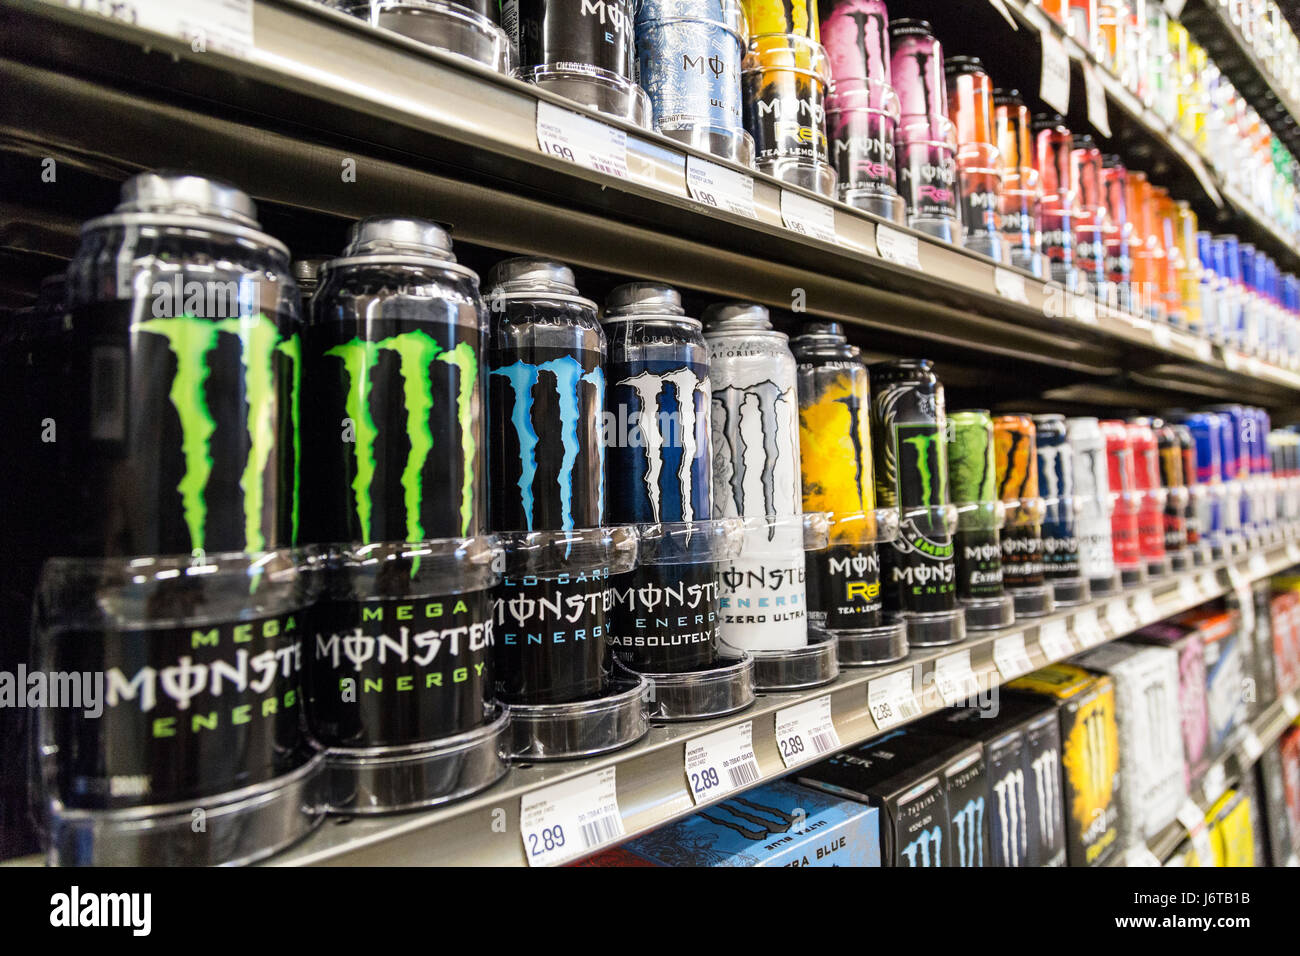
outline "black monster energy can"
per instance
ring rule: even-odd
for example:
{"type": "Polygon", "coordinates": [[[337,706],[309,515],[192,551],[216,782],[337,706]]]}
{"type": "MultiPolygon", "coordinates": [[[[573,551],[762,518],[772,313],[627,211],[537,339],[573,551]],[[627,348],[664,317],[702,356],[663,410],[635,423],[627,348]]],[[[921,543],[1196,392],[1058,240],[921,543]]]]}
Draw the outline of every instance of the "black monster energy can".
{"type": "Polygon", "coordinates": [[[964,614],[958,605],[953,538],[955,511],[949,504],[947,485],[947,423],[943,388],[928,360],[899,360],[871,366],[870,371],[874,387],[872,426],[875,449],[877,496],[881,504],[900,508],[900,533],[891,547],[884,549],[882,568],[886,614],[908,620],[909,644],[920,646],[956,643],[965,638],[964,614]]]}
{"type": "MultiPolygon", "coordinates": [[[[631,283],[617,287],[608,297],[603,325],[609,344],[607,409],[612,430],[606,437],[606,472],[610,493],[609,518],[616,523],[635,523],[662,528],[709,521],[712,516],[709,353],[699,321],[685,316],[677,290],[650,283],[631,283]]],[[[664,673],[698,670],[711,666],[719,625],[719,597],[708,533],[671,535],[681,541],[672,551],[692,560],[681,563],[647,563],[615,583],[610,642],[616,655],[635,670],[664,673]]]]}
{"type": "MultiPolygon", "coordinates": [[[[519,257],[496,264],[488,279],[491,328],[488,353],[490,501],[489,522],[493,531],[553,538],[600,527],[605,510],[604,453],[601,428],[604,405],[606,344],[594,303],[579,296],[572,271],[561,263],[519,257]]],[[[608,567],[564,566],[539,574],[515,574],[508,544],[507,571],[496,598],[494,615],[497,696],[508,702],[543,704],[569,702],[601,694],[605,684],[606,615],[613,601],[608,567]]]]}
{"type": "Polygon", "coordinates": [[[250,198],[230,185],[185,173],[145,173],[126,181],[115,213],[85,223],[80,248],[68,270],[66,343],[74,353],[57,445],[71,457],[65,473],[75,477],[61,492],[65,522],[53,533],[59,553],[76,556],[201,554],[208,552],[256,551],[289,546],[297,532],[299,474],[299,299],[285,247],[259,230],[250,198]]]}

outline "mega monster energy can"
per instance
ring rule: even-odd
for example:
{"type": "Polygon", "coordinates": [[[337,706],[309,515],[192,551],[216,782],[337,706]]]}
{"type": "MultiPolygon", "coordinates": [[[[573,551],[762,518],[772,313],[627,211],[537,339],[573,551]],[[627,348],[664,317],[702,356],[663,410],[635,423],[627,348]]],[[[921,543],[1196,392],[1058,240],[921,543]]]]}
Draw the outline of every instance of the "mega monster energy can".
{"type": "Polygon", "coordinates": [[[1036,432],[1038,467],[1038,490],[1044,504],[1042,532],[1045,579],[1053,586],[1057,605],[1073,605],[1086,602],[1090,596],[1088,582],[1081,572],[1077,523],[1078,511],[1075,495],[1075,462],[1073,449],[1068,441],[1066,420],[1063,415],[1044,414],[1032,416],[1036,432]]]}
{"type": "Polygon", "coordinates": [[[997,497],[993,420],[987,410],[958,411],[950,416],[948,455],[950,494],[958,510],[958,522],[955,542],[958,596],[965,609],[967,627],[974,630],[987,630],[1006,626],[1014,622],[1013,598],[1004,591],[1002,566],[1001,529],[1005,519],[1005,509],[997,497]]]}
{"type": "Polygon", "coordinates": [[[882,579],[886,615],[907,621],[909,644],[922,646],[956,643],[965,639],[965,619],[958,603],[953,535],[956,524],[956,509],[950,507],[947,482],[947,422],[943,388],[928,360],[898,360],[869,367],[875,391],[871,409],[877,496],[882,505],[900,508],[900,530],[897,539],[882,552],[882,579]]]}
{"type": "MultiPolygon", "coordinates": [[[[490,331],[488,352],[489,464],[492,477],[488,524],[498,533],[568,535],[602,526],[605,509],[604,452],[601,429],[604,406],[606,342],[593,302],[579,296],[572,271],[562,263],[518,257],[498,263],[489,274],[490,331]]],[[[608,567],[562,567],[541,575],[513,573],[508,552],[506,577],[499,586],[494,615],[497,696],[510,703],[545,704],[568,702],[600,694],[605,686],[606,617],[612,603],[608,567]]]]}
{"type": "Polygon", "coordinates": [[[744,517],[746,526],[743,555],[725,565],[720,574],[723,642],[739,649],[761,651],[804,647],[808,641],[801,498],[796,365],[785,335],[772,329],[766,307],[736,303],[712,306],[706,313],[705,338],[709,345],[712,412],[714,515],[719,518],[744,517]]]}
{"type": "Polygon", "coordinates": [[[1045,583],[1042,534],[1043,502],[1039,494],[1036,430],[1032,419],[1025,415],[999,415],[994,420],[995,459],[999,496],[1006,506],[1008,514],[1002,537],[1004,582],[1013,595],[1017,614],[1023,616],[1038,616],[1051,613],[1054,608],[1053,589],[1045,583]]]}
{"type": "Polygon", "coordinates": [[[839,323],[809,323],[791,345],[798,364],[800,455],[804,512],[830,512],[829,548],[809,557],[812,567],[808,582],[809,616],[814,625],[839,634],[842,651],[851,644],[862,645],[867,657],[858,654],[856,663],[880,663],[901,658],[907,651],[905,627],[884,622],[878,543],[894,535],[896,518],[893,512],[877,512],[870,435],[870,387],[868,373],[856,346],[849,345],[839,323]]]}
{"type": "MultiPolygon", "coordinates": [[[[659,526],[709,521],[712,517],[709,352],[698,320],[685,316],[677,290],[653,283],[630,283],[615,288],[607,299],[603,326],[608,340],[606,466],[610,519],[615,522],[659,526]]],[[[682,563],[647,563],[614,584],[615,602],[610,615],[610,643],[615,655],[632,669],[655,673],[674,673],[710,667],[720,622],[719,597],[709,535],[702,528],[698,533],[679,535],[682,563]]]]}
{"type": "Polygon", "coordinates": [[[1088,580],[1092,595],[1111,594],[1120,588],[1114,557],[1111,526],[1111,504],[1106,445],[1097,418],[1081,417],[1066,420],[1067,435],[1075,463],[1075,495],[1078,508],[1076,525],[1079,544],[1079,562],[1081,574],[1088,580]]]}

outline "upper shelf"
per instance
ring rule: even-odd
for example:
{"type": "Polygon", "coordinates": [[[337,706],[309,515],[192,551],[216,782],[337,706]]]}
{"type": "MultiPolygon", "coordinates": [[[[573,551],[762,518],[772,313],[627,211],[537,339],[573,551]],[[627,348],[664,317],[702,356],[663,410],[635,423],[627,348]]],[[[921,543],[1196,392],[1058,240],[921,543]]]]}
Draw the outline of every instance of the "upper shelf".
{"type": "Polygon", "coordinates": [[[1151,395],[1151,408],[1197,399],[1247,401],[1274,408],[1294,405],[1300,375],[1095,305],[1016,271],[737,166],[753,183],[754,216],[720,210],[691,197],[685,168],[706,156],[606,116],[599,122],[626,135],[627,177],[597,172],[542,152],[536,139],[539,102],[585,113],[572,103],[304,0],[254,0],[252,38],[240,55],[194,51],[188,43],[91,13],[37,0],[0,2],[0,76],[7,94],[0,109],[0,159],[15,187],[3,201],[8,224],[0,234],[0,251],[10,260],[72,254],[78,220],[112,205],[87,208],[86,182],[115,184],[135,169],[153,167],[191,168],[234,181],[264,204],[264,221],[300,255],[334,251],[314,225],[396,209],[453,224],[457,241],[503,252],[546,255],[613,276],[636,276],[668,282],[705,296],[757,300],[789,314],[797,301],[811,315],[843,321],[868,352],[930,355],[976,388],[989,381],[989,358],[996,359],[1003,398],[1038,395],[1052,388],[1074,388],[1078,396],[1130,390],[1151,395]],[[825,215],[834,241],[793,230],[791,199],[804,202],[806,220],[825,215]],[[41,164],[47,156],[61,163],[56,182],[42,182],[41,164]]]}

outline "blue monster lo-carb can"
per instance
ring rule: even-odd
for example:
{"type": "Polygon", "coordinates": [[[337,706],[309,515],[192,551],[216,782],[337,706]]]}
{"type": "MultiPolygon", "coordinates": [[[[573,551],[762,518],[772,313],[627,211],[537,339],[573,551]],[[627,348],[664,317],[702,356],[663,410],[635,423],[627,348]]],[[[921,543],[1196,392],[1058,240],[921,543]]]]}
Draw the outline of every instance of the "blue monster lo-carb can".
{"type": "MultiPolygon", "coordinates": [[[[608,341],[606,467],[611,522],[661,525],[708,521],[712,518],[709,356],[700,321],[685,316],[677,290],[659,284],[640,282],[618,286],[609,294],[602,323],[608,341]]],[[[684,563],[648,563],[615,582],[609,641],[615,655],[633,669],[657,674],[706,669],[713,661],[720,620],[718,587],[709,553],[709,534],[682,535],[684,563]]]]}
{"type": "Polygon", "coordinates": [[[1063,415],[1044,414],[1033,416],[1037,437],[1039,494],[1044,500],[1044,517],[1042,532],[1045,577],[1054,587],[1056,604],[1080,604],[1089,598],[1088,582],[1081,574],[1075,496],[1075,472],[1074,451],[1068,440],[1066,420],[1063,415]]]}
{"type": "Polygon", "coordinates": [[[744,12],[738,0],[641,0],[636,16],[637,79],[650,98],[655,129],[670,138],[749,166],[753,161],[753,140],[743,126],[740,73],[746,38],[744,12]]]}
{"type": "MultiPolygon", "coordinates": [[[[579,296],[572,271],[562,263],[518,257],[498,263],[489,274],[490,333],[487,353],[490,491],[489,524],[495,533],[573,532],[600,527],[605,507],[604,456],[601,427],[604,406],[606,345],[594,302],[579,296]]],[[[543,704],[569,702],[600,694],[605,686],[606,617],[612,601],[608,568],[557,568],[535,575],[514,574],[507,544],[507,570],[497,593],[494,610],[496,695],[508,703],[543,704]]]]}

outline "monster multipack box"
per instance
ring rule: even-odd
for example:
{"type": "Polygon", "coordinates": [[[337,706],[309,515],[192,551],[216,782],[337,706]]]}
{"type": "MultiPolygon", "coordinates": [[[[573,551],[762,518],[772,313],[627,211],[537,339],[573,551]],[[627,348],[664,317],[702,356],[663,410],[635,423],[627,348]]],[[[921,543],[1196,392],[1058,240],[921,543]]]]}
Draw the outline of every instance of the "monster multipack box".
{"type": "Polygon", "coordinates": [[[884,864],[906,867],[937,866],[984,866],[990,855],[986,811],[988,796],[982,748],[977,742],[900,730],[822,761],[802,771],[799,778],[803,784],[880,808],[884,864]]]}
{"type": "Polygon", "coordinates": [[[1175,618],[1175,622],[1195,632],[1201,639],[1205,654],[1207,711],[1209,717],[1212,748],[1212,758],[1223,752],[1236,729],[1247,720],[1247,702],[1250,686],[1246,684],[1247,672],[1243,646],[1246,642],[1240,634],[1240,617],[1237,613],[1218,610],[1211,606],[1187,612],[1175,618]]]}
{"type": "Polygon", "coordinates": [[[1074,659],[1081,667],[1111,675],[1116,686],[1116,712],[1120,742],[1121,782],[1120,797],[1126,826],[1125,846],[1145,841],[1173,822],[1187,795],[1184,766],[1180,708],[1178,704],[1178,653],[1171,648],[1119,642],[1100,646],[1074,659]]]}
{"type": "Polygon", "coordinates": [[[1189,791],[1199,783],[1210,764],[1213,756],[1206,693],[1207,685],[1204,647],[1200,634],[1188,628],[1169,621],[1163,621],[1145,627],[1129,637],[1126,641],[1166,647],[1178,654],[1178,699],[1180,712],[1185,786],[1189,791]]]}
{"type": "Polygon", "coordinates": [[[1285,693],[1300,687],[1300,576],[1279,576],[1271,579],[1272,595],[1270,604],[1275,680],[1278,693],[1285,693]]]}
{"type": "Polygon", "coordinates": [[[1229,789],[1212,806],[1206,815],[1209,822],[1210,836],[1215,858],[1213,864],[1217,867],[1253,867],[1255,863],[1255,837],[1252,819],[1253,809],[1251,801],[1243,791],[1229,789]]]}
{"type": "Polygon", "coordinates": [[[755,866],[880,867],[879,811],[856,801],[831,798],[824,793],[781,780],[731,795],[722,802],[582,861],[581,866],[646,866],[740,867],[755,866]]]}
{"type": "Polygon", "coordinates": [[[1115,690],[1112,678],[1068,664],[1053,664],[1008,684],[1013,692],[1029,694],[1056,703],[1060,719],[1062,792],[1065,806],[1067,858],[1070,866],[1104,866],[1120,849],[1124,826],[1119,790],[1121,780],[1118,747],[1118,729],[1115,716],[1115,690]]]}
{"type": "Polygon", "coordinates": [[[994,712],[972,708],[952,708],[926,719],[918,726],[924,731],[979,741],[983,744],[988,788],[992,865],[1020,867],[1065,866],[1065,831],[1061,793],[1059,717],[1054,703],[1002,694],[994,712]]]}
{"type": "Polygon", "coordinates": [[[1268,862],[1272,866],[1284,866],[1296,849],[1287,811],[1284,772],[1280,747],[1274,746],[1265,749],[1255,767],[1262,812],[1264,817],[1267,835],[1268,862]]]}

